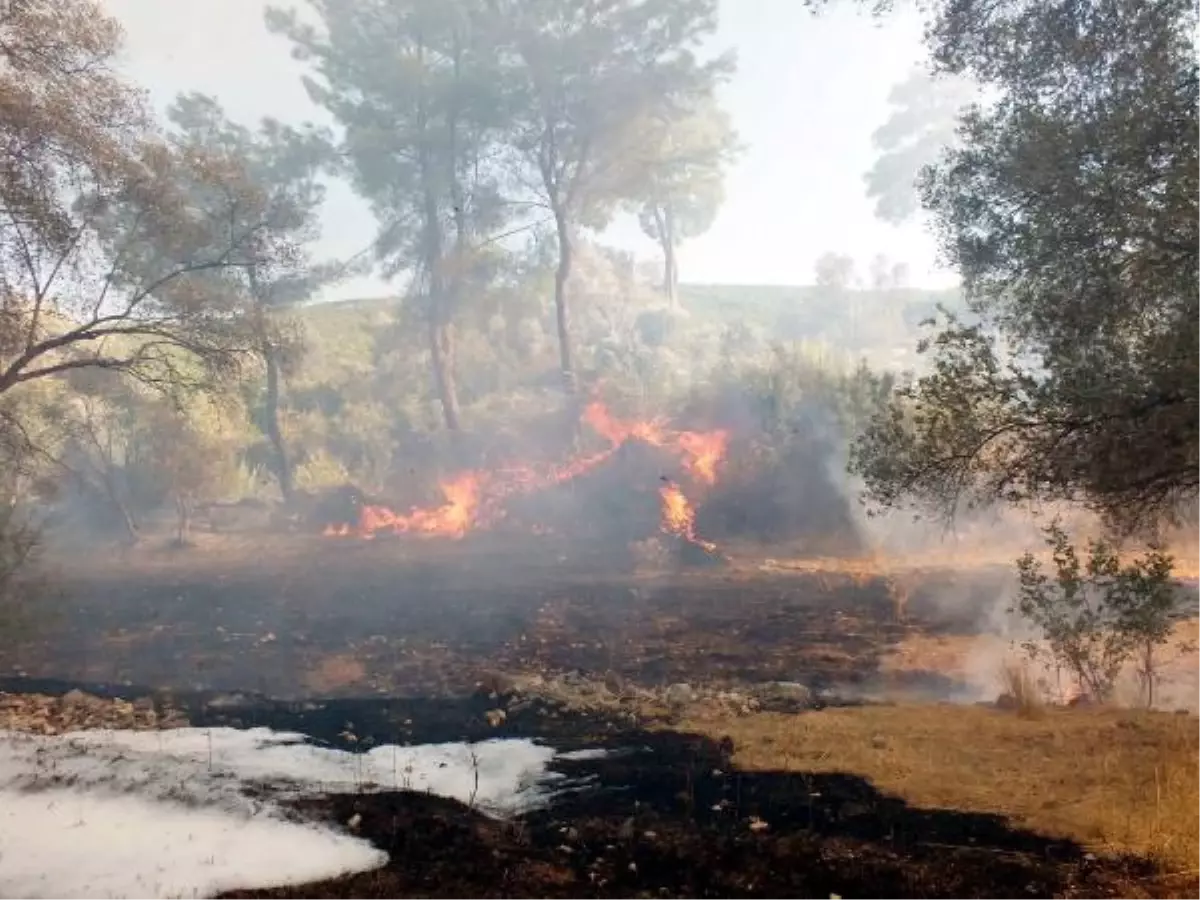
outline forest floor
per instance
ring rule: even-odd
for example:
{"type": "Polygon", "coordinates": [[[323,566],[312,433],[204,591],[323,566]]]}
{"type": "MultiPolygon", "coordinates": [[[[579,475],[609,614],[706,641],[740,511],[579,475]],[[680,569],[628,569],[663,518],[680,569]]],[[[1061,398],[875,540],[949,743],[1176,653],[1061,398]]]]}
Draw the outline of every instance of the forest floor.
{"type": "MultiPolygon", "coordinates": [[[[391,862],[376,872],[257,896],[1191,896],[1197,895],[1198,728],[1195,714],[1078,708],[998,709],[1000,655],[991,624],[1007,585],[1005,569],[929,567],[909,577],[911,595],[901,607],[882,573],[834,565],[792,571],[737,562],[721,567],[642,574],[569,549],[482,541],[443,545],[406,541],[338,542],[313,537],[251,544],[223,539],[189,550],[146,549],[63,564],[45,614],[0,649],[0,690],[58,693],[80,683],[112,696],[152,695],[196,724],[267,725],[338,743],[352,721],[357,742],[428,742],[529,735],[565,747],[605,747],[610,755],[571,763],[590,786],[515,820],[498,821],[454,801],[400,791],[305,800],[306,812],[342,822],[361,815],[360,834],[388,852],[391,862]]],[[[1195,656],[1180,652],[1171,663],[1194,695],[1195,656]]]]}

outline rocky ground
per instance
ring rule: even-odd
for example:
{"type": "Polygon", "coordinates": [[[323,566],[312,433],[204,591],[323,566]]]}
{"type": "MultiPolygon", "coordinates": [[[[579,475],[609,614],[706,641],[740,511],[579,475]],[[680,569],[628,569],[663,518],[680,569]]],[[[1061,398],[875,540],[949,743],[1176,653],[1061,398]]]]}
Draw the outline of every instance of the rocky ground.
{"type": "Polygon", "coordinates": [[[96,729],[150,730],[183,727],[189,723],[185,715],[149,697],[131,701],[119,698],[102,698],[76,689],[59,696],[42,694],[0,693],[0,730],[49,735],[96,729]]]}

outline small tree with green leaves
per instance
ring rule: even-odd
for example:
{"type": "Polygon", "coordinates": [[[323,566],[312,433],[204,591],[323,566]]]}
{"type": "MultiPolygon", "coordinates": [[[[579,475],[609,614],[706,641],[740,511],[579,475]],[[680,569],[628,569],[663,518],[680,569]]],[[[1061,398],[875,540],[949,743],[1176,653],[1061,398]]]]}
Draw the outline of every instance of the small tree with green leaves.
{"type": "Polygon", "coordinates": [[[1100,702],[1110,700],[1117,677],[1126,663],[1135,659],[1146,705],[1153,705],[1157,673],[1157,649],[1168,639],[1181,598],[1171,577],[1172,557],[1154,547],[1143,556],[1123,566],[1113,545],[1104,541],[1090,541],[1087,562],[1083,563],[1068,536],[1056,522],[1046,529],[1046,543],[1051,548],[1054,574],[1048,576],[1030,552],[1018,560],[1019,594],[1010,612],[1017,612],[1038,631],[1045,642],[1027,641],[1023,646],[1032,659],[1045,659],[1072,674],[1081,689],[1100,702]]]}

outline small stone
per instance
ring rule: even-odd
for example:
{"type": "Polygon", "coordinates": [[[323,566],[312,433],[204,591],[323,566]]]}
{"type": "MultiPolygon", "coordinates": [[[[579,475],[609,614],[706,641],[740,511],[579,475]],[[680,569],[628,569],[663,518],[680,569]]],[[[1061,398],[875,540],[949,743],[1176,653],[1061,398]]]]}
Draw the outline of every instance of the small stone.
{"type": "Polygon", "coordinates": [[[696,700],[696,693],[692,687],[686,683],[676,683],[671,685],[666,689],[665,696],[666,702],[673,706],[681,706],[696,700]]]}
{"type": "Polygon", "coordinates": [[[808,687],[797,682],[781,681],[764,683],[760,691],[762,700],[772,703],[803,707],[812,706],[812,692],[808,687]]]}

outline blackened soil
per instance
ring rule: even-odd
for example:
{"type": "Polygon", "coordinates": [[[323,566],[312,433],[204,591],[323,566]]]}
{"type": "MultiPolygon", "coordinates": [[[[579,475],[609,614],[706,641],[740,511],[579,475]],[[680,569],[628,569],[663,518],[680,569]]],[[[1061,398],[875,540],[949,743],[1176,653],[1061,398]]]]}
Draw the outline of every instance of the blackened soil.
{"type": "MultiPolygon", "coordinates": [[[[1130,897],[1130,884],[1153,874],[1147,864],[1132,860],[1093,858],[1071,842],[1051,840],[1013,827],[997,816],[913,807],[849,773],[741,772],[732,765],[733,742],[673,731],[631,729],[618,722],[534,702],[520,705],[481,692],[457,698],[398,698],[286,702],[245,694],[178,693],[158,699],[186,712],[194,726],[262,726],[307,734],[315,741],[353,751],[385,743],[423,743],[529,737],[563,750],[596,749],[608,751],[601,758],[557,759],[551,764],[566,786],[549,807],[502,822],[452,800],[405,791],[328,796],[302,801],[297,812],[344,826],[358,815],[357,833],[388,853],[389,864],[374,872],[290,888],[228,894],[232,897],[824,897],[1130,897]],[[487,721],[487,710],[506,705],[510,715],[496,728],[487,721]]],[[[146,695],[145,689],[54,681],[22,682],[21,687],[55,695],[78,686],[89,693],[132,699],[146,695]]]]}
{"type": "Polygon", "coordinates": [[[810,684],[862,684],[878,677],[882,655],[909,633],[971,628],[970,616],[990,608],[998,591],[992,574],[947,575],[922,587],[900,622],[881,580],[857,581],[841,576],[686,569],[669,578],[649,579],[605,571],[602,562],[571,560],[540,546],[491,544],[485,546],[394,541],[299,540],[288,550],[231,560],[202,548],[159,560],[136,559],[61,573],[58,602],[38,607],[47,613],[19,640],[0,644],[0,673],[93,682],[133,683],[177,690],[251,691],[294,699],[336,696],[441,696],[468,693],[487,670],[607,673],[647,686],[687,682],[801,681],[810,684]]]}
{"type": "Polygon", "coordinates": [[[389,853],[390,863],[375,872],[294,888],[228,894],[249,897],[816,897],[976,897],[1125,896],[1129,878],[1146,874],[1143,867],[1127,861],[1091,859],[1076,846],[1010,828],[1000,817],[914,808],[879,792],[861,778],[845,774],[741,773],[729,766],[729,747],[698,736],[671,732],[611,733],[599,743],[614,750],[606,759],[556,763],[562,773],[587,782],[584,788],[559,798],[551,807],[507,822],[490,819],[454,801],[408,792],[336,796],[306,803],[306,813],[344,823],[359,815],[358,833],[389,853]]]}

